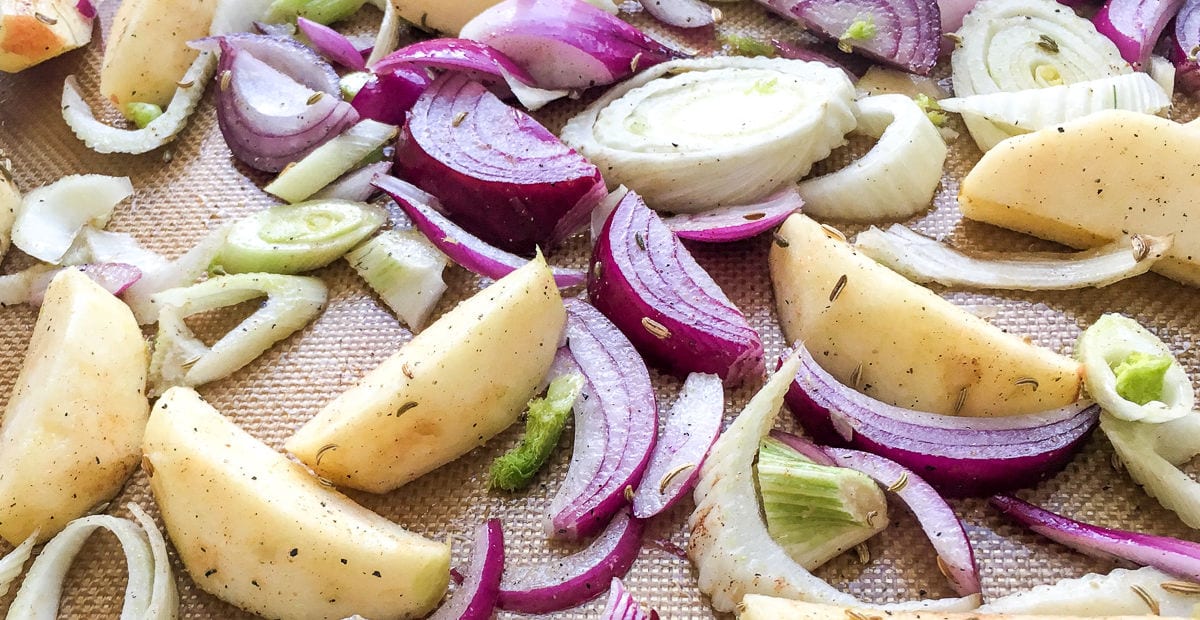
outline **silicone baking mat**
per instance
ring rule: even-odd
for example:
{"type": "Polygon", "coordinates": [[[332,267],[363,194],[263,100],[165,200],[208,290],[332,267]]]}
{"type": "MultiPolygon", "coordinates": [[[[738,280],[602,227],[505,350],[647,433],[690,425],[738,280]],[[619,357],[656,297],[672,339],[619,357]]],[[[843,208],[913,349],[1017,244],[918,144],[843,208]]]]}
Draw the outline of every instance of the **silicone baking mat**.
{"type": "MultiPolygon", "coordinates": [[[[74,138],[60,118],[59,101],[64,77],[75,73],[86,93],[97,93],[100,36],[89,47],[16,75],[0,74],[0,147],[12,160],[15,179],[26,192],[68,174],[93,173],[132,177],[137,193],[115,213],[109,229],[132,233],[147,247],[173,257],[185,251],[210,228],[277,202],[259,189],[268,179],[233,161],[216,126],[211,91],[181,138],[163,149],[139,156],[93,154],[74,138]]],[[[411,336],[343,261],[315,273],[331,287],[328,306],[318,319],[231,377],[199,388],[203,397],[253,435],[278,449],[291,432],[411,336]]],[[[479,449],[388,495],[349,493],[355,500],[410,529],[435,538],[453,537],[455,563],[464,562],[472,527],[489,515],[504,520],[510,564],[545,562],[575,549],[545,542],[541,515],[562,477],[570,452],[570,432],[530,492],[511,495],[486,491],[486,471],[492,460],[519,439],[520,424],[479,449]]],[[[1200,330],[1198,291],[1150,273],[1100,290],[992,294],[939,290],[943,295],[1005,329],[1067,354],[1080,330],[1104,312],[1117,311],[1136,318],[1169,343],[1193,376],[1200,370],[1193,340],[1200,330]]],[[[1063,472],[1021,496],[1087,522],[1196,540],[1200,538],[1114,468],[1108,443],[1097,433],[1063,472]]],[[[977,552],[986,596],[994,597],[1039,584],[1112,568],[1010,526],[978,499],[954,502],[977,552]]],[[[869,542],[869,563],[850,552],[827,564],[818,574],[869,602],[951,595],[922,533],[906,510],[893,505],[893,526],[869,542]]],[[[695,586],[695,571],[678,553],[686,544],[685,522],[692,507],[690,499],[650,523],[643,550],[625,580],[637,598],[670,619],[709,618],[715,616],[695,586]]],[[[765,237],[717,246],[692,245],[693,252],[761,333],[770,360],[782,349],[766,265],[769,240],[765,237]]],[[[986,249],[1057,249],[1053,244],[961,219],[956,207],[957,183],[980,155],[956,118],[952,124],[962,135],[951,142],[946,171],[932,209],[908,224],[959,246],[986,249]]],[[[68,576],[61,618],[118,617],[125,581],[123,556],[115,540],[101,534],[87,544],[68,576]]],[[[0,405],[8,401],[36,316],[35,310],[21,306],[0,309],[0,405]]],[[[720,5],[726,16],[716,32],[800,39],[801,29],[747,2],[720,5]]],[[[197,589],[171,551],[185,619],[252,618],[197,589]]],[[[681,47],[707,54],[719,47],[712,32],[682,35],[664,30],[643,14],[627,18],[681,47]]],[[[158,518],[144,471],[137,471],[107,511],[127,517],[126,503],[136,502],[158,518]]],[[[485,283],[456,266],[444,274],[450,287],[437,312],[441,313],[485,283]]],[[[587,242],[581,236],[550,258],[555,263],[580,266],[586,262],[587,242]]],[[[553,104],[538,116],[555,131],[583,102],[553,104]]],[[[207,316],[202,331],[216,333],[244,317],[244,308],[207,316]]],[[[669,407],[680,381],[653,373],[662,409],[669,407]]],[[[726,420],[736,415],[753,391],[747,387],[727,397],[726,420]]],[[[835,168],[870,145],[855,142],[819,168],[835,168]]],[[[603,607],[602,598],[557,617],[595,618],[603,607]]],[[[6,274],[24,266],[27,259],[14,249],[0,267],[6,274]]],[[[1197,107],[1178,98],[1174,118],[1192,118],[1197,107]]],[[[379,12],[366,7],[361,22],[377,23],[379,12]]],[[[111,15],[117,0],[101,2],[102,15],[111,15]]],[[[785,412],[780,424],[791,427],[785,412]]]]}

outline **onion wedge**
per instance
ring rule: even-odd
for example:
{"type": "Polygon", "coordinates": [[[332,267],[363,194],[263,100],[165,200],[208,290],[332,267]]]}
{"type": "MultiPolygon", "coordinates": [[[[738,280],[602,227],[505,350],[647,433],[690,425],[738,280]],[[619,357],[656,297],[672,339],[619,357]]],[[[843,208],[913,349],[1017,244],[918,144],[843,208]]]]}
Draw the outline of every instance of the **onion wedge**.
{"type": "Polygon", "coordinates": [[[878,142],[868,153],[838,171],[800,182],[798,188],[808,214],[818,217],[854,221],[874,221],[882,219],[905,219],[928,208],[941,179],[947,148],[937,128],[922,109],[909,97],[897,93],[865,97],[858,102],[858,132],[877,138],[878,142]]]}
{"type": "Polygon", "coordinates": [[[1169,53],[1169,57],[1177,71],[1177,81],[1182,91],[1190,94],[1200,90],[1200,64],[1197,60],[1197,53],[1200,49],[1200,0],[1187,0],[1176,17],[1169,53]]]}
{"type": "Polygon", "coordinates": [[[476,529],[471,558],[464,581],[450,599],[429,616],[427,620],[487,620],[492,617],[497,600],[505,561],[504,538],[500,520],[493,518],[480,525],[476,529]]]}
{"type": "Polygon", "coordinates": [[[609,597],[605,608],[601,615],[600,620],[657,620],[659,614],[652,610],[648,614],[644,611],[626,588],[619,578],[613,578],[609,592],[609,597]]]}
{"type": "Polygon", "coordinates": [[[1100,428],[1108,438],[1130,477],[1164,507],[1176,513],[1182,521],[1191,527],[1200,529],[1200,484],[1177,467],[1200,453],[1200,413],[1193,412],[1180,418],[1159,424],[1124,421],[1106,413],[1101,416],[1100,428]]]}
{"type": "Polygon", "coordinates": [[[1184,4],[1184,0],[1108,0],[1093,19],[1098,31],[1106,36],[1116,44],[1122,55],[1135,69],[1142,70],[1147,68],[1152,50],[1169,22],[1184,4]]]}
{"type": "MultiPolygon", "coordinates": [[[[700,590],[710,597],[714,609],[731,613],[746,594],[762,594],[844,606],[862,606],[862,602],[813,575],[788,557],[784,549],[772,540],[760,513],[752,468],[761,440],[773,426],[784,397],[802,363],[799,357],[794,355],[785,361],[718,440],[701,471],[701,478],[695,492],[696,508],[689,520],[691,531],[687,553],[698,569],[700,590]]],[[[920,609],[934,611],[968,611],[979,606],[980,596],[879,605],[882,610],[920,609]]]]}
{"type": "Polygon", "coordinates": [[[900,224],[894,224],[885,231],[874,227],[858,234],[855,243],[856,249],[913,281],[923,283],[935,283],[951,287],[1017,290],[1065,290],[1092,287],[1103,287],[1146,272],[1171,248],[1172,238],[1143,235],[1128,235],[1118,240],[1091,250],[1074,253],[999,253],[972,256],[962,253],[943,243],[924,236],[900,224]]]}
{"type": "Polygon", "coordinates": [[[80,94],[78,83],[73,75],[65,79],[61,103],[63,118],[74,134],[89,148],[100,153],[142,154],[163,146],[171,141],[185,128],[190,117],[199,103],[217,65],[217,55],[203,51],[193,62],[181,80],[168,106],[161,115],[142,128],[133,130],[109,126],[96,119],[93,111],[80,94]]]}

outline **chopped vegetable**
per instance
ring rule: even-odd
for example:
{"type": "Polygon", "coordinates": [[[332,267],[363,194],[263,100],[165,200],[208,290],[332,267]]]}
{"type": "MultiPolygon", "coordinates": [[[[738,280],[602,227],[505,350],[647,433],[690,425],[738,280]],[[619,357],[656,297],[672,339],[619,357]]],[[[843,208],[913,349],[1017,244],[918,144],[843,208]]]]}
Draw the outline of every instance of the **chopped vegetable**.
{"type": "Polygon", "coordinates": [[[1193,528],[1200,528],[1200,484],[1178,467],[1200,453],[1200,414],[1193,412],[1179,418],[1158,424],[1121,420],[1107,412],[1101,416],[1101,429],[1108,438],[1125,469],[1134,481],[1166,508],[1178,514],[1181,520],[1193,528]]]}
{"type": "Polygon", "coordinates": [[[656,66],[616,86],[568,122],[561,133],[563,141],[600,166],[609,185],[623,184],[638,192],[653,208],[677,213],[703,211],[714,207],[758,202],[808,173],[813,163],[827,157],[833,149],[845,143],[845,134],[854,128],[854,87],[843,72],[818,63],[774,58],[715,57],[667,62],[656,66]]]}
{"type": "Polygon", "coordinates": [[[125,105],[124,112],[126,115],[139,129],[143,129],[150,125],[152,122],[163,114],[163,110],[160,106],[153,104],[136,102],[125,105]]]}
{"type": "Polygon", "coordinates": [[[358,12],[361,7],[365,4],[366,0],[274,0],[271,5],[266,16],[266,21],[271,22],[291,21],[305,18],[319,24],[326,25],[346,19],[358,12]]]}
{"type": "Polygon", "coordinates": [[[422,329],[447,288],[442,275],[448,259],[420,233],[410,229],[386,231],[347,253],[345,258],[356,271],[411,330],[422,329]]]}
{"type": "Polygon", "coordinates": [[[1098,31],[1106,36],[1116,44],[1122,55],[1135,69],[1142,70],[1148,68],[1151,54],[1155,45],[1168,24],[1184,4],[1184,0],[1108,0],[1092,20],[1098,31]]]}
{"type": "Polygon", "coordinates": [[[476,528],[470,560],[463,583],[457,588],[449,600],[441,605],[434,613],[428,616],[428,620],[488,620],[493,617],[505,564],[505,546],[503,530],[499,519],[491,518],[476,528]]]}
{"type": "MultiPolygon", "coordinates": [[[[158,320],[159,307],[153,296],[165,290],[190,285],[207,272],[223,245],[232,225],[228,224],[212,230],[183,255],[170,262],[161,259],[151,262],[141,269],[142,277],[125,291],[124,300],[129,305],[138,321],[142,325],[154,323],[158,320]]],[[[135,261],[136,256],[149,256],[131,237],[125,242],[133,242],[122,251],[134,256],[126,260],[142,265],[141,261],[135,261]]]]}
{"type": "Polygon", "coordinates": [[[904,219],[927,209],[939,185],[948,150],[940,134],[925,112],[909,97],[895,93],[862,98],[858,103],[859,125],[856,132],[878,138],[877,144],[866,154],[840,170],[819,177],[803,180],[797,187],[805,204],[805,211],[815,217],[855,221],[876,221],[882,219],[904,219]]]}
{"type": "Polygon", "coordinates": [[[760,202],[752,204],[722,207],[699,213],[687,213],[664,218],[663,223],[681,239],[712,243],[720,243],[738,241],[753,237],[777,226],[792,213],[800,210],[804,203],[796,188],[790,186],[784,188],[760,202]]]}
{"type": "Polygon", "coordinates": [[[303,327],[319,313],[327,299],[327,288],[319,279],[299,276],[254,273],[213,277],[199,284],[164,291],[153,295],[153,301],[159,309],[159,328],[155,343],[150,372],[151,392],[156,396],[172,386],[197,386],[228,376],[252,361],[274,344],[303,327]],[[244,302],[266,295],[267,300],[262,306],[211,346],[206,346],[184,322],[185,318],[195,314],[244,302]]]}
{"type": "Polygon", "coordinates": [[[1182,366],[1176,361],[1167,345],[1133,319],[1116,314],[1105,314],[1083,332],[1076,343],[1076,356],[1083,363],[1085,384],[1089,393],[1106,412],[1122,420],[1161,423],[1188,415],[1196,404],[1193,387],[1182,366]]]}
{"type": "Polygon", "coordinates": [[[383,209],[368,204],[343,201],[327,200],[275,206],[235,222],[212,266],[214,271],[228,273],[263,273],[294,274],[313,270],[332,263],[373,233],[386,221],[387,215],[383,209]]]}
{"type": "Polygon", "coordinates": [[[363,56],[350,40],[340,33],[324,25],[303,17],[297,17],[297,24],[299,31],[307,37],[315,49],[327,58],[352,71],[363,71],[367,68],[363,56]]]}
{"type": "Polygon", "coordinates": [[[526,487],[546,462],[558,442],[571,410],[583,389],[584,379],[579,373],[556,377],[550,384],[546,396],[529,401],[527,409],[525,434],[519,444],[494,461],[489,471],[491,489],[500,489],[512,492],[526,487]]]}
{"type": "Polygon", "coordinates": [[[854,51],[874,59],[910,72],[925,75],[929,74],[937,60],[941,32],[937,0],[784,0],[759,0],[776,11],[798,21],[814,34],[837,42],[840,49],[845,52],[854,51]]]}
{"type": "Polygon", "coordinates": [[[1194,592],[1180,592],[1169,587],[1170,582],[1180,583],[1168,574],[1153,568],[1148,567],[1135,570],[1117,569],[1107,574],[1089,574],[1079,578],[1061,580],[1053,584],[1041,585],[992,600],[977,609],[980,614],[1014,614],[1088,617],[1093,616],[1141,616],[1149,614],[1173,617],[1191,617],[1197,601],[1194,592]]]}
{"type": "Polygon", "coordinates": [[[276,179],[266,186],[263,190],[295,204],[307,199],[351,169],[365,158],[394,138],[398,131],[397,127],[368,119],[359,122],[341,134],[320,145],[292,165],[287,166],[276,179]]]}
{"type": "Polygon", "coordinates": [[[118,204],[133,195],[133,185],[128,177],[116,177],[91,174],[66,176],[53,183],[26,193],[17,214],[12,230],[12,243],[26,253],[42,261],[58,264],[71,248],[84,227],[91,224],[103,227],[118,204]]]}
{"type": "MultiPolygon", "coordinates": [[[[772,43],[749,36],[727,32],[722,32],[717,35],[723,51],[733,55],[751,57],[760,56],[771,58],[778,55],[778,50],[772,43]]],[[[646,4],[657,4],[652,0],[647,0],[646,4]]]]}
{"type": "MultiPolygon", "coordinates": [[[[366,81],[349,96],[351,103],[362,117],[397,126],[401,126],[406,122],[407,116],[421,95],[433,81],[427,70],[417,67],[406,67],[400,66],[383,73],[371,75],[366,81]]],[[[343,92],[346,92],[346,81],[343,77],[343,92]]]]}
{"type": "Polygon", "coordinates": [[[854,469],[816,464],[777,439],[763,438],[760,445],[755,471],[768,531],[794,561],[809,570],[813,570],[886,528],[889,523],[884,495],[872,479],[854,469]]]}
{"type": "Polygon", "coordinates": [[[1177,81],[1182,91],[1190,94],[1200,90],[1200,64],[1197,60],[1197,52],[1200,48],[1200,0],[1186,0],[1175,19],[1173,34],[1170,38],[1169,56],[1177,71],[1177,81]]]}
{"type": "Polygon", "coordinates": [[[924,283],[935,282],[944,286],[1023,290],[1063,290],[1090,287],[1102,287],[1147,272],[1171,247],[1173,238],[1144,235],[1131,235],[1091,250],[1074,253],[999,252],[967,255],[943,243],[924,236],[900,224],[895,224],[884,231],[873,227],[858,234],[854,244],[856,249],[914,281],[924,283]]]}
{"type": "Polygon", "coordinates": [[[12,178],[12,174],[10,168],[11,162],[0,155],[0,261],[4,258],[11,245],[11,233],[17,212],[21,206],[22,199],[21,194],[12,178]]]}
{"type": "Polygon", "coordinates": [[[35,532],[0,559],[0,596],[6,595],[13,584],[23,571],[25,564],[32,555],[39,533],[35,532]]]}
{"type": "Polygon", "coordinates": [[[599,620],[657,620],[658,614],[652,610],[648,615],[640,606],[619,578],[614,577],[611,583],[608,600],[605,608],[601,615],[599,620]]]}
{"type": "Polygon", "coordinates": [[[869,42],[877,36],[879,30],[876,26],[872,15],[868,14],[863,18],[858,20],[850,24],[838,38],[838,46],[843,52],[850,53],[853,51],[856,42],[869,42]]]}
{"type": "Polygon", "coordinates": [[[311,197],[312,200],[345,200],[353,202],[367,202],[380,192],[372,183],[375,177],[387,174],[391,167],[391,162],[381,161],[372,163],[346,173],[311,197]]]}

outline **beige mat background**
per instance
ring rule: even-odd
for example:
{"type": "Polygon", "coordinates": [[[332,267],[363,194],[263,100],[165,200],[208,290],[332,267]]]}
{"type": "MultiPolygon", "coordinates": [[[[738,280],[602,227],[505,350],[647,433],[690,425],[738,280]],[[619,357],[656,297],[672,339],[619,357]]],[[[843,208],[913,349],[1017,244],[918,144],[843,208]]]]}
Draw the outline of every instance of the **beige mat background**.
{"type": "MultiPolygon", "coordinates": [[[[161,150],[141,156],[96,155],[75,139],[59,117],[62,79],[76,73],[85,92],[97,92],[98,35],[92,46],[17,75],[0,74],[0,147],[12,160],[15,180],[26,191],[68,174],[91,173],[132,176],[137,191],[133,200],[119,208],[109,229],[132,233],[147,247],[173,257],[185,251],[212,226],[272,205],[276,201],[259,189],[267,179],[233,162],[217,128],[210,93],[180,140],[161,150]]],[[[317,273],[331,288],[330,302],[320,318],[232,377],[200,388],[205,398],[255,436],[278,449],[291,432],[411,336],[341,260],[317,273]]],[[[356,500],[410,529],[434,537],[453,536],[455,561],[464,561],[471,527],[489,515],[504,519],[511,565],[549,561],[574,549],[545,543],[540,523],[547,500],[562,478],[570,450],[570,433],[531,491],[511,496],[486,491],[486,471],[493,458],[515,443],[521,430],[515,427],[475,452],[388,495],[351,494],[356,500]]],[[[1098,291],[995,294],[940,291],[1001,327],[1067,354],[1080,330],[1106,310],[1132,315],[1169,343],[1194,377],[1200,369],[1200,352],[1192,349],[1200,327],[1200,293],[1151,273],[1098,291]]],[[[1063,473],[1021,496],[1092,523],[1200,540],[1198,536],[1113,468],[1108,443],[1097,434],[1063,473]]],[[[954,502],[974,543],[987,597],[1112,567],[1049,543],[1004,522],[981,499],[954,502]]],[[[921,531],[904,509],[893,505],[893,526],[869,543],[871,561],[864,566],[852,552],[834,560],[819,573],[838,586],[872,602],[950,594],[921,531]]],[[[695,588],[695,571],[676,551],[686,544],[685,524],[691,500],[651,522],[643,550],[625,581],[636,597],[670,619],[711,618],[714,614],[695,588]]],[[[696,256],[761,332],[769,357],[782,350],[766,267],[766,238],[721,246],[692,246],[696,256]]],[[[980,155],[956,119],[961,135],[954,143],[934,209],[909,224],[964,247],[999,249],[1055,249],[1053,244],[961,219],[955,205],[958,181],[980,155]]],[[[116,541],[99,535],[86,545],[66,584],[62,618],[117,618],[124,587],[124,561],[116,541]]],[[[0,308],[0,405],[8,401],[37,314],[28,307],[0,308]]],[[[727,17],[716,31],[800,39],[801,30],[748,2],[721,5],[727,17]]],[[[251,617],[196,589],[171,551],[186,619],[251,617]]],[[[108,511],[126,517],[125,503],[136,502],[158,517],[145,474],[138,470],[108,511]]],[[[644,15],[629,19],[684,48],[711,53],[715,46],[713,35],[668,33],[644,15]]],[[[437,312],[472,294],[483,282],[456,266],[445,271],[450,290],[437,312]]],[[[581,237],[550,258],[558,264],[583,265],[588,244],[581,237]]],[[[202,327],[214,334],[244,317],[247,307],[205,317],[202,327]]],[[[582,104],[569,102],[549,107],[540,117],[554,130],[582,104]]],[[[654,374],[662,410],[669,408],[680,381],[654,374]]],[[[728,397],[725,416],[731,420],[753,391],[744,388],[728,397]]],[[[602,599],[557,617],[595,618],[604,606],[602,599]]],[[[867,145],[857,144],[836,154],[822,169],[833,168],[867,145]]],[[[23,267],[26,259],[14,250],[0,267],[1,274],[23,267]]],[[[1197,106],[1179,98],[1175,118],[1192,118],[1197,106]]],[[[377,10],[365,8],[364,24],[379,19],[377,10]]],[[[100,11],[110,15],[117,0],[105,0],[100,11]]]]}

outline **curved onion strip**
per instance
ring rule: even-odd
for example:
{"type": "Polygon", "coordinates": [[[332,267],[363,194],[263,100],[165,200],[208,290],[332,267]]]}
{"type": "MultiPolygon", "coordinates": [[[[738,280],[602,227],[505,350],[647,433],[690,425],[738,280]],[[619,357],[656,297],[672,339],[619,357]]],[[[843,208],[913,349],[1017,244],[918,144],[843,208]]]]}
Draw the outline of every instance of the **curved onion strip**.
{"type": "Polygon", "coordinates": [[[651,362],[677,375],[697,372],[718,374],[730,387],[760,376],[764,370],[762,341],[743,314],[695,260],[679,240],[645,204],[632,190],[621,201],[608,220],[595,246],[588,284],[589,300],[607,316],[651,362]]]}
{"type": "MultiPolygon", "coordinates": [[[[484,11],[462,27],[459,36],[481,42],[501,52],[528,73],[538,87],[550,89],[580,89],[611,84],[660,63],[684,56],[652,38],[626,22],[581,0],[505,0],[484,11]]],[[[711,23],[712,11],[700,2],[695,2],[703,7],[711,23]]]]}
{"type": "Polygon", "coordinates": [[[566,145],[532,117],[501,102],[494,94],[462,74],[447,74],[440,77],[417,99],[396,150],[396,174],[438,197],[447,214],[468,231],[507,251],[531,255],[537,246],[552,247],[584,227],[589,214],[607,193],[600,170],[566,145]]]}
{"type": "Polygon", "coordinates": [[[1097,30],[1114,42],[1125,60],[1129,61],[1134,68],[1140,70],[1146,68],[1153,49],[1170,20],[1175,17],[1185,0],[1108,0],[1093,18],[1097,30]]]}
{"type": "MultiPolygon", "coordinates": [[[[527,263],[526,259],[499,249],[464,231],[441,213],[439,204],[436,198],[409,183],[385,174],[376,176],[372,181],[373,185],[389,194],[412,221],[413,225],[436,247],[457,263],[472,272],[493,279],[501,278],[527,263]]],[[[586,274],[580,270],[553,267],[552,271],[556,283],[561,289],[583,284],[586,280],[586,274]]]]}
{"type": "Polygon", "coordinates": [[[922,235],[900,224],[894,224],[885,231],[874,227],[859,233],[854,244],[856,249],[913,281],[923,283],[934,282],[945,286],[1019,290],[1065,290],[1089,287],[1102,287],[1146,272],[1172,246],[1172,238],[1143,235],[1131,235],[1091,250],[1073,253],[1010,252],[971,256],[960,252],[948,245],[922,235]]]}
{"type": "Polygon", "coordinates": [[[472,80],[482,83],[495,90],[497,96],[506,97],[511,93],[527,109],[533,111],[568,94],[567,90],[547,90],[536,87],[532,77],[505,55],[487,45],[467,39],[451,39],[443,38],[418,42],[395,51],[370,66],[375,74],[387,73],[399,67],[432,68],[462,73],[472,80]]]}
{"type": "Polygon", "coordinates": [[[1140,566],[1151,566],[1190,581],[1200,582],[1200,544],[1174,538],[1144,534],[1139,532],[1109,529],[1073,520],[1043,509],[1014,497],[1000,495],[990,498],[990,504],[1004,514],[1036,533],[1089,556],[1107,560],[1122,560],[1132,562],[1140,566]]]}
{"type": "Polygon", "coordinates": [[[115,153],[138,154],[149,152],[168,143],[185,128],[188,120],[203,96],[204,91],[217,66],[217,58],[213,53],[204,52],[197,56],[182,79],[168,106],[161,115],[142,128],[133,130],[109,126],[96,119],[92,110],[80,94],[77,80],[72,75],[65,79],[61,103],[63,118],[74,134],[88,147],[100,153],[115,153]]]}
{"type": "Polygon", "coordinates": [[[936,0],[770,0],[758,0],[778,13],[798,20],[809,30],[822,37],[839,41],[839,47],[850,47],[856,52],[913,73],[928,75],[937,60],[941,38],[940,14],[936,0]],[[849,36],[854,24],[868,22],[873,28],[872,35],[860,38],[849,36]]]}
{"type": "Polygon", "coordinates": [[[1159,425],[1124,421],[1107,414],[1102,414],[1100,425],[1131,478],[1164,507],[1176,513],[1183,522],[1194,528],[1200,528],[1200,484],[1178,468],[1200,452],[1200,414],[1194,413],[1159,425]]]}
{"type": "Polygon", "coordinates": [[[165,543],[155,527],[135,505],[129,505],[145,530],[129,520],[105,515],[93,515],[72,521],[44,547],[31,567],[9,609],[9,617],[31,620],[54,620],[57,616],[62,586],[72,562],[90,535],[98,529],[106,529],[116,535],[124,550],[128,571],[128,579],[121,616],[122,620],[164,620],[176,617],[178,610],[177,594],[166,557],[165,543]]]}
{"type": "Polygon", "coordinates": [[[1192,93],[1200,89],[1200,64],[1197,60],[1197,53],[1200,49],[1200,0],[1187,0],[1177,15],[1168,57],[1177,69],[1177,81],[1183,92],[1192,93]]]}
{"type": "Polygon", "coordinates": [[[608,600],[605,608],[601,615],[599,620],[658,620],[657,612],[645,613],[619,578],[614,577],[611,583],[608,600]]]}
{"type": "MultiPolygon", "coordinates": [[[[1160,114],[1171,107],[1171,97],[1153,77],[1139,72],[1042,88],[1008,92],[1002,92],[944,99],[938,102],[942,110],[988,119],[996,130],[995,137],[1008,137],[1036,131],[1104,110],[1121,109],[1150,114],[1160,114]]],[[[989,132],[976,140],[982,151],[994,147],[993,134],[989,132]]]]}
{"type": "Polygon", "coordinates": [[[897,94],[884,94],[859,100],[859,132],[878,137],[878,142],[868,153],[841,169],[826,175],[802,181],[798,186],[807,213],[816,217],[855,221],[907,218],[928,208],[941,179],[947,148],[939,132],[922,109],[909,97],[897,94]]]}
{"type": "Polygon", "coordinates": [[[918,472],[939,491],[954,496],[985,494],[1030,485],[1064,466],[1095,425],[1100,408],[1084,400],[1057,410],[1028,415],[985,418],[947,416],[905,409],[880,402],[840,383],[817,364],[808,350],[798,345],[802,367],[786,398],[790,409],[806,431],[822,444],[853,447],[883,456],[918,472]]]}
{"type": "Polygon", "coordinates": [[[497,600],[505,561],[504,537],[500,519],[491,518],[476,528],[471,558],[464,581],[447,602],[440,606],[427,620],[486,620],[492,617],[497,600]]]}
{"type": "Polygon", "coordinates": [[[1137,570],[1116,569],[1108,574],[1091,574],[1075,579],[1065,579],[1053,584],[1042,585],[990,601],[976,610],[981,614],[1045,615],[1062,617],[1117,616],[1142,616],[1153,612],[1138,590],[1147,594],[1156,602],[1158,615],[1173,617],[1191,617],[1196,600],[1195,594],[1182,594],[1178,590],[1164,588],[1164,583],[1180,583],[1169,575],[1153,568],[1147,567],[1137,570]]]}
{"type": "Polygon", "coordinates": [[[1076,357],[1083,363],[1084,382],[1089,394],[1108,414],[1123,420],[1147,423],[1161,423],[1189,415],[1195,405],[1194,388],[1183,367],[1173,355],[1169,347],[1156,336],[1132,319],[1118,314],[1104,314],[1081,334],[1075,346],[1076,357]],[[1162,378],[1162,383],[1159,397],[1142,404],[1129,400],[1118,391],[1118,380],[1114,369],[1135,353],[1170,359],[1170,364],[1162,378]]]}
{"type": "Polygon", "coordinates": [[[801,210],[805,203],[796,189],[790,186],[782,189],[758,203],[723,207],[699,213],[689,213],[664,218],[662,222],[680,238],[701,242],[716,243],[732,242],[750,238],[773,228],[784,221],[791,213],[801,210]]]}
{"type": "MultiPolygon", "coordinates": [[[[1132,68],[1121,57],[1119,50],[1110,40],[1099,33],[1091,22],[1075,14],[1073,10],[1053,0],[981,0],[965,18],[958,35],[961,45],[953,52],[951,62],[956,96],[963,97],[1000,92],[1018,91],[1098,79],[1132,72],[1132,68]]],[[[981,147],[1002,141],[1009,134],[988,121],[968,113],[964,119],[973,137],[981,147]]]]}
{"type": "Polygon", "coordinates": [[[721,57],[673,61],[660,64],[614,87],[564,126],[560,138],[600,167],[610,185],[623,184],[640,193],[654,208],[678,213],[702,211],[713,207],[756,202],[808,173],[812,165],[846,142],[844,135],[854,127],[854,87],[843,72],[820,63],[783,59],[721,57]]]}
{"type": "Polygon", "coordinates": [[[565,302],[568,313],[566,332],[567,345],[586,381],[581,396],[575,407],[575,440],[571,462],[564,480],[550,503],[548,527],[550,535],[571,539],[583,538],[600,530],[612,515],[626,504],[642,478],[655,444],[658,425],[657,405],[647,369],[631,343],[598,311],[581,300],[571,299],[565,302]]]}
{"type": "MultiPolygon", "coordinates": [[[[700,590],[710,596],[713,607],[720,612],[733,612],[745,594],[763,594],[845,606],[864,605],[851,595],[840,591],[812,574],[789,558],[785,550],[770,537],[760,512],[752,468],[761,438],[767,435],[774,423],[785,394],[800,366],[800,359],[794,354],[777,371],[718,440],[702,469],[700,481],[695,492],[696,508],[688,521],[691,532],[687,553],[698,569],[700,590]]],[[[967,611],[979,606],[980,596],[972,595],[960,598],[883,605],[879,609],[894,610],[967,611]]]]}
{"type": "Polygon", "coordinates": [[[642,7],[658,20],[668,25],[683,28],[697,28],[710,26],[721,20],[723,16],[720,10],[710,6],[699,0],[640,0],[642,7]]]}
{"type": "Polygon", "coordinates": [[[669,509],[693,487],[699,475],[700,469],[720,431],[724,408],[724,392],[720,378],[716,375],[693,373],[687,377],[676,401],[669,412],[662,438],[657,443],[651,456],[650,462],[633,498],[633,513],[636,518],[648,519],[669,509]]]}
{"type": "Polygon", "coordinates": [[[36,531],[10,552],[0,559],[0,596],[6,595],[12,584],[23,573],[24,566],[31,556],[39,534],[40,533],[36,531]]]}
{"type": "Polygon", "coordinates": [[[588,547],[577,553],[554,561],[548,565],[511,567],[505,571],[500,588],[498,608],[523,613],[547,613],[571,608],[603,594],[605,584],[629,571],[640,549],[645,526],[643,521],[630,517],[628,511],[620,511],[588,547]]]}
{"type": "Polygon", "coordinates": [[[350,40],[340,33],[327,26],[299,16],[297,22],[297,27],[311,42],[316,50],[331,60],[353,71],[362,71],[367,69],[362,55],[350,40]]]}

